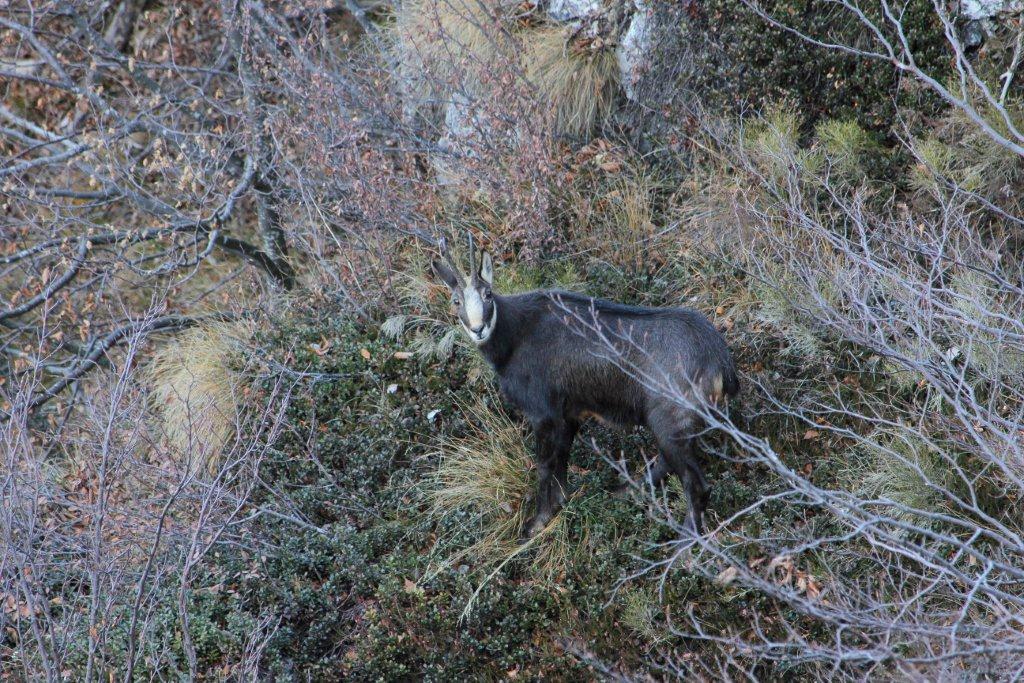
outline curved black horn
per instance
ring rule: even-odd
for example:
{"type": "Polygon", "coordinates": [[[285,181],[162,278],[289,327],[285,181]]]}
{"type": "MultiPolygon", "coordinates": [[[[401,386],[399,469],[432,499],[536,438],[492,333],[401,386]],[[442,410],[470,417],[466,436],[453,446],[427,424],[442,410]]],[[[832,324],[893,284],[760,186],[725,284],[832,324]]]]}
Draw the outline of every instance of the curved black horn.
{"type": "Polygon", "coordinates": [[[441,254],[455,275],[461,287],[465,287],[465,278],[461,273],[460,269],[454,260],[448,248],[446,237],[442,236],[438,239],[438,247],[441,254]]]}
{"type": "Polygon", "coordinates": [[[472,232],[467,230],[469,254],[469,271],[471,279],[475,279],[478,276],[475,253],[475,246],[472,232]]]}

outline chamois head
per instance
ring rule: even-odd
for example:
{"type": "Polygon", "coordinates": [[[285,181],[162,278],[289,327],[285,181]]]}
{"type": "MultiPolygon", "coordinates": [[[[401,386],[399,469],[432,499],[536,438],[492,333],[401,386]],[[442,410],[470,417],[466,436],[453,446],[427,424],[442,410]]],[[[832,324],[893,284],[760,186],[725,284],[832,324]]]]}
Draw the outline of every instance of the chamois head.
{"type": "Polygon", "coordinates": [[[431,264],[432,270],[436,277],[448,287],[451,293],[451,302],[457,313],[463,327],[473,342],[478,345],[485,343],[493,332],[497,318],[497,310],[492,295],[492,286],[493,274],[491,257],[487,252],[483,252],[477,269],[473,239],[471,233],[468,237],[470,260],[470,278],[463,276],[451,256],[443,236],[439,241],[439,249],[444,261],[434,258],[431,264]]]}

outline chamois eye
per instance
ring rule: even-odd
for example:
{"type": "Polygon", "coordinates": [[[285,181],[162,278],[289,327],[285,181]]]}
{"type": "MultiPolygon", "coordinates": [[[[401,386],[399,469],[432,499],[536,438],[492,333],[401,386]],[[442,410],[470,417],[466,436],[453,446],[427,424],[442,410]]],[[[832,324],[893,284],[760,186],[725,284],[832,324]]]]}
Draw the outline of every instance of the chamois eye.
{"type": "Polygon", "coordinates": [[[490,290],[484,290],[482,294],[482,297],[483,301],[488,302],[492,299],[492,294],[490,290]]]}

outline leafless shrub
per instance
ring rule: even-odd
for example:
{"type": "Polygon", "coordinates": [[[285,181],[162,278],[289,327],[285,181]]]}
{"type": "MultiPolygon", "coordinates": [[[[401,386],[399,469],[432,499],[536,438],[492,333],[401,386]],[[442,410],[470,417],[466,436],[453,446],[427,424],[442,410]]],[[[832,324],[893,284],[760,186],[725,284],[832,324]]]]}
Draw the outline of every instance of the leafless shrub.
{"type": "MultiPolygon", "coordinates": [[[[251,502],[252,491],[261,485],[260,470],[266,447],[276,435],[289,386],[280,382],[265,398],[234,414],[231,432],[238,435],[225,443],[214,467],[202,472],[160,446],[161,438],[150,430],[146,394],[136,370],[147,334],[140,331],[127,340],[111,369],[97,374],[62,423],[47,432],[32,426],[25,408],[0,425],[4,459],[1,469],[5,504],[0,515],[4,552],[0,561],[0,589],[6,605],[0,617],[0,659],[4,668],[27,679],[72,677],[84,680],[113,677],[131,681],[135,670],[170,670],[197,677],[197,656],[189,637],[189,607],[197,570],[218,543],[242,541],[241,520],[257,518],[265,512],[251,502]],[[182,662],[167,641],[168,618],[181,635],[182,662]]],[[[255,668],[262,644],[276,622],[274,615],[265,615],[264,623],[242,647],[237,662],[240,671],[255,668]]],[[[7,395],[12,405],[26,406],[23,398],[7,395]]]]}
{"type": "MultiPolygon", "coordinates": [[[[746,271],[751,290],[750,313],[770,325],[732,340],[757,359],[745,376],[749,425],[743,429],[715,411],[704,410],[707,425],[725,434],[725,440],[708,443],[716,455],[773,473],[776,482],[757,503],[723,516],[709,536],[690,546],[673,505],[650,490],[646,498],[659,519],[679,530],[680,540],[661,548],[663,560],[648,567],[648,573],[683,566],[713,579],[726,591],[733,584],[760,591],[798,615],[794,620],[767,612],[729,633],[710,633],[693,614],[674,613],[673,630],[678,635],[717,644],[715,661],[673,660],[670,670],[752,677],[763,662],[799,667],[817,676],[861,678],[883,673],[941,678],[963,670],[970,676],[1015,677],[1024,666],[1021,632],[1023,527],[1014,505],[1024,486],[1024,399],[1020,360],[1024,345],[1021,255],[1010,226],[1002,230],[977,208],[977,194],[949,183],[928,202],[909,207],[892,185],[850,170],[856,149],[844,144],[837,159],[835,130],[819,130],[816,142],[801,143],[793,116],[778,113],[731,132],[709,124],[707,145],[721,155],[706,196],[718,209],[690,214],[689,240],[718,246],[718,256],[746,271]],[[845,466],[838,482],[797,465],[788,451],[809,438],[845,466]],[[772,343],[791,349],[791,362],[818,378],[811,384],[755,349],[772,343]],[[779,505],[795,510],[800,523],[764,527],[754,519],[779,505]]],[[[650,385],[686,403],[685,391],[646,377],[650,385]]]]}
{"type": "MultiPolygon", "coordinates": [[[[316,155],[338,142],[322,129],[315,139],[302,140],[285,78],[310,66],[304,36],[334,32],[327,8],[308,2],[298,14],[257,2],[147,5],[134,0],[111,3],[12,3],[0,15],[0,193],[0,454],[0,670],[25,679],[132,680],[143,672],[195,679],[203,673],[190,626],[190,608],[211,552],[221,544],[249,544],[253,522],[267,515],[306,525],[285,506],[256,504],[266,450],[281,428],[282,410],[300,373],[270,372],[253,349],[238,341],[226,352],[214,332],[247,326],[300,280],[315,296],[338,297],[357,312],[368,291],[380,291],[382,249],[337,222],[351,219],[359,204],[348,177],[333,181],[316,155]],[[162,357],[155,395],[148,372],[155,337],[180,330],[186,335],[162,357]],[[178,401],[197,389],[207,395],[200,401],[178,401]],[[151,414],[154,401],[164,405],[163,420],[151,414]],[[202,386],[185,380],[189,367],[202,386]]],[[[228,665],[239,679],[251,679],[281,616],[263,613],[228,665]]],[[[338,35],[313,47],[326,56],[313,72],[302,72],[306,94],[331,75],[329,57],[352,48],[338,35]]]]}

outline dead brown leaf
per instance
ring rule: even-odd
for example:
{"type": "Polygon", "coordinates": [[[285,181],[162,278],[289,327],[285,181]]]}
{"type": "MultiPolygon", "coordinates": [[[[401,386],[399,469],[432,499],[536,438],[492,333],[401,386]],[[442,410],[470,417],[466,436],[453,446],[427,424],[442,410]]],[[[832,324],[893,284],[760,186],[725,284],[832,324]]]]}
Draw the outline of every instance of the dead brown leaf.
{"type": "Polygon", "coordinates": [[[715,577],[714,582],[716,585],[724,587],[729,585],[735,580],[738,575],[738,569],[734,566],[728,566],[715,577]]]}

